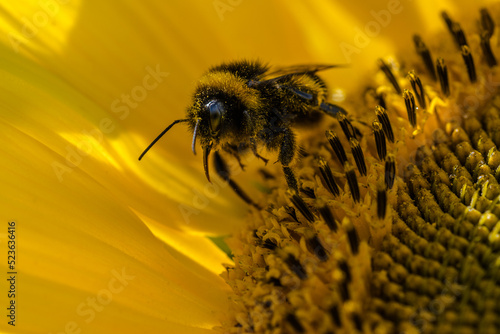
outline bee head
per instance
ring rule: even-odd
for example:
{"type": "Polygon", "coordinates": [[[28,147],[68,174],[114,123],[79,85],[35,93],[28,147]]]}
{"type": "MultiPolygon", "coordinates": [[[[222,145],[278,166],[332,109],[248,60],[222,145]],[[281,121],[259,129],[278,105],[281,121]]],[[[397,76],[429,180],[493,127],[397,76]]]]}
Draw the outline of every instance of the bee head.
{"type": "Polygon", "coordinates": [[[211,150],[217,151],[226,144],[237,145],[249,139],[253,133],[254,126],[249,114],[254,114],[260,104],[260,96],[257,90],[249,88],[246,81],[232,73],[218,70],[205,74],[200,80],[193,96],[193,101],[187,112],[187,118],[190,128],[193,133],[192,148],[194,154],[197,139],[203,150],[203,157],[205,169],[208,178],[207,160],[211,150]]]}

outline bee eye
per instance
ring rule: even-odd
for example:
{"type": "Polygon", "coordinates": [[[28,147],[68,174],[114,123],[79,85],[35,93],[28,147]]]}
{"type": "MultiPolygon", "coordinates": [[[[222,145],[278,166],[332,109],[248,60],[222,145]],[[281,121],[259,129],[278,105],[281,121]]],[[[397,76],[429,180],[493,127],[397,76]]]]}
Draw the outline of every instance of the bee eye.
{"type": "Polygon", "coordinates": [[[209,112],[210,116],[210,126],[212,133],[216,133],[219,131],[222,115],[225,111],[224,106],[222,102],[215,100],[211,100],[206,106],[209,112]]]}

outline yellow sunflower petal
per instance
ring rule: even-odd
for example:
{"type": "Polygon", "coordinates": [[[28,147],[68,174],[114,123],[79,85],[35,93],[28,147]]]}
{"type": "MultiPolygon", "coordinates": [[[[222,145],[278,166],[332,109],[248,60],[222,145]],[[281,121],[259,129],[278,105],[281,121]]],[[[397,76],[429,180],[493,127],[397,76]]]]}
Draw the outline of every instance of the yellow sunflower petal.
{"type": "MultiPolygon", "coordinates": [[[[58,154],[29,135],[2,121],[0,131],[16,144],[2,146],[0,153],[4,163],[0,177],[3,189],[0,199],[2,204],[1,219],[7,232],[7,222],[15,221],[16,249],[17,255],[15,267],[8,270],[17,272],[15,286],[18,319],[16,330],[25,331],[35,328],[42,331],[63,331],[69,322],[73,322],[92,333],[102,333],[117,329],[121,332],[156,331],[175,328],[182,332],[203,328],[208,329],[218,324],[213,312],[223,312],[226,306],[225,287],[220,278],[195,263],[158,240],[140,220],[110,192],[84,172],[76,170],[62,182],[57,182],[50,167],[51,162],[59,158],[58,154]],[[56,321],[53,314],[58,314],[56,321]]],[[[10,302],[5,293],[1,303],[6,305],[10,302]]],[[[6,261],[2,261],[2,271],[7,272],[6,261]]],[[[9,328],[3,321],[0,328],[9,328]]]]}

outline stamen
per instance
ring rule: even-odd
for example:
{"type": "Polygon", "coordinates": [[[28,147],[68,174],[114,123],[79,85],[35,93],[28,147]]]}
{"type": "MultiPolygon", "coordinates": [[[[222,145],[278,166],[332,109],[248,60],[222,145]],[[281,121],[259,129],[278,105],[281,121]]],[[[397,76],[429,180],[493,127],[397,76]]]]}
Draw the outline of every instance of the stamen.
{"type": "Polygon", "coordinates": [[[268,238],[263,242],[262,247],[271,250],[275,250],[277,248],[277,244],[272,240],[268,238]]]}
{"type": "Polygon", "coordinates": [[[294,314],[290,313],[286,316],[286,321],[293,327],[296,332],[300,333],[304,333],[305,331],[304,327],[302,326],[297,318],[294,314]]]}
{"type": "Polygon", "coordinates": [[[457,44],[461,47],[468,45],[467,42],[464,32],[458,22],[454,22],[452,27],[455,37],[457,44]]]}
{"type": "Polygon", "coordinates": [[[394,136],[391,124],[387,113],[385,109],[380,106],[376,106],[375,109],[376,114],[379,121],[382,125],[382,128],[387,138],[390,142],[394,142],[394,136]]]}
{"type": "Polygon", "coordinates": [[[437,61],[437,71],[440,83],[442,93],[447,97],[450,95],[450,87],[449,83],[447,67],[445,63],[443,58],[438,58],[437,61]]]}
{"type": "Polygon", "coordinates": [[[348,287],[348,283],[346,279],[344,277],[344,279],[338,282],[339,287],[338,289],[341,298],[344,302],[350,299],[350,295],[348,287]]]}
{"type": "Polygon", "coordinates": [[[290,215],[297,223],[300,223],[296,215],[295,209],[293,207],[289,206],[284,206],[285,210],[289,216],[290,215]]]}
{"type": "Polygon", "coordinates": [[[352,319],[355,325],[358,332],[362,332],[363,328],[362,323],[363,323],[361,317],[358,313],[353,313],[352,315],[352,319]]]}
{"type": "Polygon", "coordinates": [[[425,94],[422,83],[421,84],[420,78],[416,75],[414,71],[410,71],[408,75],[408,78],[411,84],[413,90],[416,96],[418,101],[421,108],[425,109],[426,107],[425,94]]]}
{"type": "Polygon", "coordinates": [[[392,189],[392,188],[394,184],[396,172],[395,160],[394,156],[390,154],[390,155],[387,156],[385,166],[385,182],[387,189],[392,189]]]}
{"type": "Polygon", "coordinates": [[[312,252],[319,260],[323,262],[327,260],[328,260],[329,257],[327,252],[323,245],[321,243],[317,235],[314,235],[313,237],[307,240],[307,243],[309,247],[312,252]]]}
{"type": "Polygon", "coordinates": [[[352,275],[349,267],[345,259],[341,257],[337,260],[337,264],[340,269],[344,272],[346,281],[349,282],[352,280],[352,275]]]}
{"type": "Polygon", "coordinates": [[[338,196],[340,193],[339,189],[335,181],[331,170],[329,166],[325,160],[321,157],[319,157],[318,160],[319,163],[320,173],[325,184],[330,193],[335,196],[338,196]]]}
{"type": "Polygon", "coordinates": [[[310,223],[314,222],[314,215],[309,208],[302,198],[295,193],[293,193],[290,198],[292,202],[295,206],[310,223]]]}
{"type": "Polygon", "coordinates": [[[344,218],[344,219],[342,223],[343,227],[347,234],[352,254],[354,255],[358,254],[359,250],[359,246],[360,242],[359,237],[357,231],[352,223],[348,218],[344,218]]]}
{"type": "Polygon", "coordinates": [[[441,15],[445,22],[448,28],[449,32],[453,35],[453,22],[446,12],[443,11],[441,14],[441,15]]]}
{"type": "Polygon", "coordinates": [[[339,311],[338,305],[334,305],[329,308],[329,312],[333,320],[338,327],[341,327],[342,325],[341,319],[339,311]]]}
{"type": "Polygon", "coordinates": [[[447,26],[449,31],[453,37],[455,42],[460,50],[462,46],[467,45],[467,41],[466,40],[465,35],[459,23],[452,20],[447,13],[443,11],[441,14],[447,26]]]}
{"type": "Polygon", "coordinates": [[[329,130],[327,130],[325,134],[330,144],[341,164],[342,165],[344,165],[347,160],[346,154],[342,145],[338,137],[333,131],[329,130]]]}
{"type": "Polygon", "coordinates": [[[413,128],[416,126],[416,120],[417,122],[416,115],[416,109],[415,100],[413,95],[410,90],[405,89],[403,94],[403,98],[404,98],[407,111],[408,119],[410,123],[413,128]]]}
{"type": "Polygon", "coordinates": [[[300,192],[304,193],[304,194],[310,198],[316,198],[316,196],[314,192],[314,189],[309,187],[302,187],[304,188],[300,188],[300,192]]]}
{"type": "Polygon", "coordinates": [[[386,105],[385,98],[383,93],[379,93],[381,94],[377,94],[377,99],[379,103],[379,105],[385,109],[386,109],[386,105]]]}
{"type": "Polygon", "coordinates": [[[335,232],[338,230],[338,225],[334,217],[333,216],[331,211],[327,205],[323,205],[318,208],[318,210],[325,223],[330,229],[331,230],[335,232]]]}
{"type": "Polygon", "coordinates": [[[387,194],[386,189],[380,189],[378,190],[377,191],[377,214],[379,219],[384,219],[386,215],[387,201],[387,194]]]}
{"type": "Polygon", "coordinates": [[[379,59],[378,62],[380,68],[384,73],[395,89],[398,94],[402,94],[402,92],[397,80],[389,67],[382,59],[379,59]]]}
{"type": "Polygon", "coordinates": [[[365,161],[363,152],[360,146],[360,144],[358,140],[354,138],[351,138],[350,141],[351,150],[357,166],[358,170],[361,175],[366,175],[367,173],[367,169],[365,161]]]}
{"type": "Polygon", "coordinates": [[[348,162],[346,165],[346,176],[348,183],[353,199],[356,203],[360,201],[360,192],[358,183],[355,171],[350,165],[348,162]]]}
{"type": "Polygon", "coordinates": [[[437,77],[436,76],[436,70],[435,72],[433,61],[429,50],[419,35],[414,35],[413,38],[415,46],[417,52],[421,57],[427,70],[430,74],[433,80],[436,81],[437,77]]]}
{"type": "Polygon", "coordinates": [[[290,270],[296,274],[299,278],[303,280],[307,278],[307,274],[305,270],[299,261],[291,254],[289,254],[285,260],[284,262],[286,263],[290,270]]]}
{"type": "Polygon", "coordinates": [[[480,11],[481,15],[481,20],[480,18],[481,26],[482,30],[487,33],[486,34],[487,38],[489,38],[493,35],[495,27],[494,21],[493,20],[489,12],[486,8],[482,8],[480,11]]]}
{"type": "Polygon", "coordinates": [[[386,152],[387,154],[386,146],[386,142],[385,137],[381,123],[377,121],[373,121],[372,125],[374,132],[377,150],[378,156],[380,160],[385,160],[386,152]]]}
{"type": "Polygon", "coordinates": [[[462,50],[462,54],[465,64],[467,68],[468,75],[471,83],[475,83],[477,79],[476,72],[472,55],[470,49],[467,45],[463,45],[461,49],[462,50]]]}
{"type": "Polygon", "coordinates": [[[271,250],[273,250],[277,248],[277,244],[273,239],[269,238],[263,239],[265,238],[261,237],[257,234],[257,230],[254,230],[253,233],[254,238],[258,239],[258,245],[259,243],[261,247],[271,250]]]}
{"type": "Polygon", "coordinates": [[[495,57],[491,48],[490,41],[490,37],[488,36],[488,32],[484,31],[481,34],[481,41],[480,43],[483,54],[489,67],[493,67],[497,65],[497,61],[495,57]]]}
{"type": "Polygon", "coordinates": [[[351,123],[347,118],[345,114],[339,113],[337,115],[337,119],[345,135],[348,140],[353,137],[356,138],[355,131],[351,123]]]}

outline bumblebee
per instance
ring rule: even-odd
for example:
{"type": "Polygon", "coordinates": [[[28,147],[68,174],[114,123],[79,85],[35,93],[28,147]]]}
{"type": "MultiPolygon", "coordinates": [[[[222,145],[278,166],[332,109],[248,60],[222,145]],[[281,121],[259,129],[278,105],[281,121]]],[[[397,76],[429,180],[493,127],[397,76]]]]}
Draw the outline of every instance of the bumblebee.
{"type": "Polygon", "coordinates": [[[157,141],[176,124],[186,122],[193,134],[192,141],[192,150],[195,155],[197,139],[203,151],[203,164],[206,177],[210,181],[208,162],[210,153],[213,152],[215,169],[218,175],[228,182],[236,193],[249,204],[257,206],[231,178],[227,166],[219,152],[224,151],[235,157],[240,163],[240,155],[249,151],[267,164],[267,160],[258,154],[257,150],[260,145],[272,151],[278,151],[278,161],[281,163],[289,189],[298,190],[297,180],[290,165],[297,154],[297,145],[292,128],[318,116],[323,112],[332,116],[345,112],[341,107],[325,102],[328,91],[325,83],[316,73],[336,66],[334,65],[302,65],[273,70],[266,65],[258,61],[241,60],[222,64],[211,68],[201,77],[195,90],[191,104],[188,108],[186,118],[176,120],[158,135],[139,157],[139,161],[157,141]]]}

